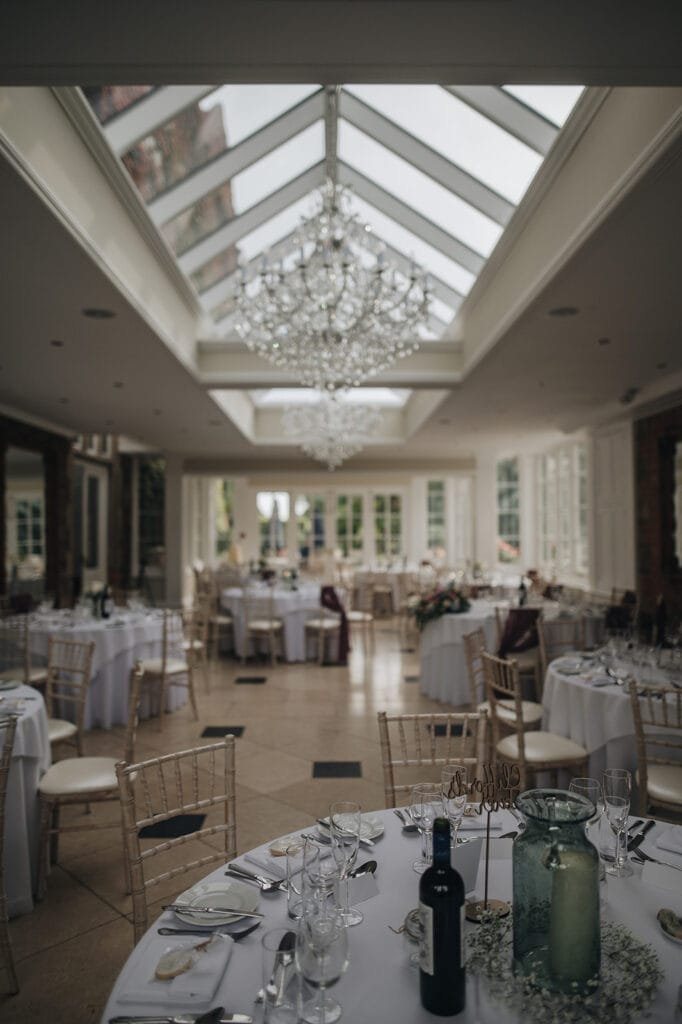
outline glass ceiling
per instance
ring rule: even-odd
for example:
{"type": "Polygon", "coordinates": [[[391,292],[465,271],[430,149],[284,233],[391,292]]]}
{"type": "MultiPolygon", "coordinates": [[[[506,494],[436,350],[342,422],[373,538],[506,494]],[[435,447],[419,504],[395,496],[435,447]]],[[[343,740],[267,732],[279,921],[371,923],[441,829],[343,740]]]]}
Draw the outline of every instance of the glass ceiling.
{"type": "MultiPolygon", "coordinates": [[[[483,267],[582,92],[581,86],[523,86],[351,85],[340,89],[338,134],[338,178],[353,190],[352,208],[386,246],[388,256],[403,274],[414,258],[432,277],[431,321],[420,337],[435,340],[449,323],[483,267]]],[[[218,88],[196,87],[106,86],[82,90],[105,134],[144,199],[150,215],[224,336],[231,339],[230,298],[239,262],[251,262],[270,250],[285,259],[300,218],[314,212],[314,193],[325,181],[325,89],[314,85],[226,85],[218,88]]]]}

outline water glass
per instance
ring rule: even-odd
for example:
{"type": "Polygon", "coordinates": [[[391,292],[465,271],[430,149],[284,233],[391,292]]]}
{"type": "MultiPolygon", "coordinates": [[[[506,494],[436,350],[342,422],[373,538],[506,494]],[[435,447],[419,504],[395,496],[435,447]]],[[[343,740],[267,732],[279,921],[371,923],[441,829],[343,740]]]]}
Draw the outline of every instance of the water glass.
{"type": "Polygon", "coordinates": [[[340,1018],[342,1011],[340,1004],[328,993],[328,989],[337,982],[348,967],[348,933],[339,913],[317,903],[315,909],[306,904],[311,909],[302,916],[296,942],[296,965],[301,978],[318,991],[314,997],[300,1007],[300,1019],[308,1024],[331,1024],[340,1018]]]}
{"type": "Polygon", "coordinates": [[[295,944],[295,934],[285,927],[279,927],[267,931],[262,937],[262,971],[264,999],[264,1024],[295,1024],[298,1020],[299,986],[296,979],[295,944]]]}
{"type": "Polygon", "coordinates": [[[314,899],[324,902],[333,890],[338,871],[334,858],[328,855],[330,852],[328,847],[324,847],[312,841],[308,841],[303,850],[303,870],[305,877],[305,885],[314,899]]]}
{"type": "Polygon", "coordinates": [[[606,867],[606,872],[623,878],[632,874],[632,869],[627,859],[626,842],[627,832],[626,832],[629,815],[631,790],[631,774],[629,770],[621,769],[604,769],[602,776],[604,802],[607,818],[616,836],[616,852],[614,864],[606,867]]]}
{"type": "Polygon", "coordinates": [[[413,861],[413,870],[420,874],[424,872],[431,864],[432,856],[432,846],[431,837],[434,819],[442,812],[441,805],[440,785],[432,783],[421,783],[412,787],[411,795],[410,814],[422,837],[422,848],[421,859],[413,861]]]}
{"type": "Polygon", "coordinates": [[[286,854],[287,904],[288,916],[292,919],[297,920],[301,917],[303,898],[312,891],[308,875],[304,870],[304,865],[306,861],[311,872],[315,874],[315,865],[320,856],[320,849],[318,845],[307,839],[302,842],[300,840],[287,847],[286,854]]]}
{"type": "Polygon", "coordinates": [[[468,779],[468,765],[450,764],[444,767],[441,772],[441,794],[444,814],[449,819],[451,827],[451,845],[456,846],[458,830],[461,824],[463,817],[468,795],[467,785],[468,779]]]}
{"type": "Polygon", "coordinates": [[[362,912],[350,906],[350,872],[357,859],[361,826],[361,808],[357,803],[342,801],[331,804],[329,817],[332,854],[338,868],[337,891],[337,900],[342,921],[347,927],[361,923],[364,918],[362,912]]]}
{"type": "Polygon", "coordinates": [[[585,825],[585,834],[597,848],[600,853],[600,881],[605,880],[605,871],[598,839],[600,822],[604,812],[604,802],[601,784],[598,779],[588,777],[574,778],[569,785],[569,792],[574,792],[586,797],[594,805],[595,813],[585,825]],[[592,839],[592,829],[594,829],[594,839],[592,839]]]}

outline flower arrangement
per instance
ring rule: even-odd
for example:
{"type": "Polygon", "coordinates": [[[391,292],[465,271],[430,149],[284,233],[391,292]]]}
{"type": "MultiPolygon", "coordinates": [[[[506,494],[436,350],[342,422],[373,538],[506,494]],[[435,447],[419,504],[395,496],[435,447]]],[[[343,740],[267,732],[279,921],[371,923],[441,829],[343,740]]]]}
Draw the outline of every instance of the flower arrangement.
{"type": "Polygon", "coordinates": [[[416,621],[418,627],[421,631],[427,623],[446,614],[460,614],[470,609],[470,603],[464,593],[452,584],[444,588],[440,588],[425,596],[417,599],[415,603],[411,605],[408,598],[408,606],[416,621]]]}

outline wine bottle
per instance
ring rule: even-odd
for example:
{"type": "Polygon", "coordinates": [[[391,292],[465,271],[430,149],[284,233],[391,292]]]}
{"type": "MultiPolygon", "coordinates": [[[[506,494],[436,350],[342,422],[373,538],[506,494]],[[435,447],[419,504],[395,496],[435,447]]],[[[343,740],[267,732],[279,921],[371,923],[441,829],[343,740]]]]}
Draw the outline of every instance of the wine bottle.
{"type": "Polygon", "coordinates": [[[436,818],[433,828],[433,865],[422,874],[419,890],[420,907],[423,932],[420,960],[420,996],[423,1007],[435,1015],[450,1016],[461,1012],[465,1005],[465,975],[463,942],[464,922],[464,883],[458,872],[450,866],[450,824],[447,818],[436,818]]]}

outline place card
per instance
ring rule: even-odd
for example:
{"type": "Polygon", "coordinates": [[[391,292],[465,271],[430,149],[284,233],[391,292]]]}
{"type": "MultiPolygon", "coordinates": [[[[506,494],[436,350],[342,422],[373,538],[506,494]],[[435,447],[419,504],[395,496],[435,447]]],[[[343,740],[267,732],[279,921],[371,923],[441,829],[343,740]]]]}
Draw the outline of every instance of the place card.
{"type": "Polygon", "coordinates": [[[682,884],[682,872],[678,869],[668,866],[656,864],[648,860],[643,867],[642,876],[642,881],[647,884],[679,894],[682,884]]]}
{"type": "Polygon", "coordinates": [[[349,902],[350,906],[354,906],[379,894],[379,888],[374,873],[367,873],[355,878],[350,879],[349,889],[350,897],[349,902]]]}
{"type": "Polygon", "coordinates": [[[470,838],[464,843],[459,843],[451,850],[451,866],[459,873],[463,880],[466,894],[472,892],[476,887],[479,863],[483,842],[483,837],[470,838]]]}

